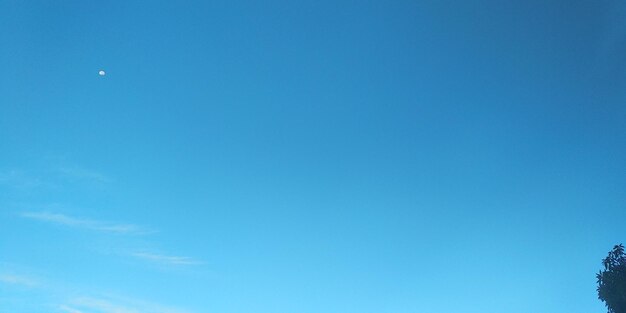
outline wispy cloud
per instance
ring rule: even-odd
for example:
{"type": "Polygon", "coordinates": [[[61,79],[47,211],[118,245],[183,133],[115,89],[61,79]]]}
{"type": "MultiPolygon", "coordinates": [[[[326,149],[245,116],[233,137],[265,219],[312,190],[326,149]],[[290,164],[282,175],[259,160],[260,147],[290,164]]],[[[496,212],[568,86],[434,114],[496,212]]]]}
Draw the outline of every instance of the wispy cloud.
{"type": "MultiPolygon", "coordinates": [[[[117,234],[145,235],[155,232],[133,224],[120,224],[84,218],[80,218],[58,213],[44,212],[22,212],[19,216],[26,218],[63,226],[94,231],[117,234]]],[[[144,251],[137,251],[135,252],[126,252],[121,254],[127,255],[150,262],[163,265],[177,266],[194,265],[200,265],[204,263],[191,257],[170,255],[166,254],[144,251]]]]}
{"type": "Polygon", "coordinates": [[[174,256],[144,252],[136,252],[131,254],[132,256],[157,263],[171,265],[199,265],[203,263],[197,260],[190,257],[174,256]]]}
{"type": "Polygon", "coordinates": [[[7,284],[18,285],[28,287],[35,287],[39,285],[39,282],[32,278],[18,275],[10,274],[0,274],[0,282],[7,284]]]}
{"type": "Polygon", "coordinates": [[[0,172],[0,184],[5,185],[11,187],[23,189],[28,189],[43,186],[41,185],[46,185],[40,178],[32,175],[24,171],[16,169],[0,172]]]}
{"type": "Polygon", "coordinates": [[[98,182],[103,183],[111,182],[112,180],[111,178],[99,172],[92,170],[80,167],[72,166],[74,167],[62,167],[58,169],[59,173],[64,176],[71,179],[86,180],[98,182]]]}
{"type": "MultiPolygon", "coordinates": [[[[5,284],[11,285],[14,288],[21,288],[28,287],[32,291],[28,296],[28,303],[39,307],[44,311],[50,311],[68,313],[193,313],[190,311],[182,308],[144,300],[132,297],[116,295],[95,290],[90,290],[91,287],[73,285],[61,282],[57,282],[46,280],[42,281],[40,276],[36,280],[30,276],[19,275],[5,272],[0,274],[0,285],[5,284]]],[[[7,263],[0,263],[0,266],[7,266],[7,263]]]]}
{"type": "Polygon", "coordinates": [[[63,182],[83,183],[87,182],[103,184],[113,182],[112,178],[97,171],[77,166],[66,166],[47,170],[35,169],[25,170],[18,168],[13,168],[0,170],[0,184],[8,187],[20,189],[47,188],[51,187],[56,188],[63,185],[63,182]]]}
{"type": "Polygon", "coordinates": [[[119,224],[89,219],[79,218],[57,213],[43,212],[25,212],[21,213],[22,217],[65,226],[85,229],[95,231],[125,234],[140,234],[149,233],[146,230],[136,225],[130,224],[119,224]]]}
{"type": "Polygon", "coordinates": [[[82,298],[78,298],[71,301],[72,304],[77,306],[82,309],[87,309],[92,310],[97,312],[108,313],[137,313],[141,312],[136,308],[128,307],[127,305],[116,303],[110,302],[112,301],[96,298],[84,297],[82,298]]]}
{"type": "Polygon", "coordinates": [[[60,305],[59,308],[60,311],[70,313],[87,313],[84,311],[82,311],[75,308],[71,307],[67,305],[60,305]]]}
{"type": "Polygon", "coordinates": [[[188,311],[178,308],[171,307],[158,304],[145,302],[136,300],[126,300],[90,297],[82,297],[69,300],[69,304],[61,306],[65,308],[65,312],[70,313],[84,313],[88,312],[109,313],[188,313],[188,311]]]}

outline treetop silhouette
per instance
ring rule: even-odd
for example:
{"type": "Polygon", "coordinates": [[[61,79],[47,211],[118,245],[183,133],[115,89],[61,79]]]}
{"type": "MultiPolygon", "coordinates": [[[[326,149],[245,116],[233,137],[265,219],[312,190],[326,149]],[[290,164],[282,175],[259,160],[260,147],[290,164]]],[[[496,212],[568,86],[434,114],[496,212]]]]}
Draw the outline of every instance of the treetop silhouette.
{"type": "Polygon", "coordinates": [[[604,269],[599,272],[596,276],[598,285],[597,290],[599,299],[604,302],[609,313],[626,313],[626,256],[624,252],[624,246],[621,244],[615,245],[608,255],[602,262],[604,269]]]}

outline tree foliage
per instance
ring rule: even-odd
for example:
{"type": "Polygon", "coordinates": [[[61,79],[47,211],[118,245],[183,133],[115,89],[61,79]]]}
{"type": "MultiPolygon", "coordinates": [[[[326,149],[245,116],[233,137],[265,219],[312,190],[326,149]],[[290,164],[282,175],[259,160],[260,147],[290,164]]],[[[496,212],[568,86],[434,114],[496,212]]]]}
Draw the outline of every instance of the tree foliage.
{"type": "Polygon", "coordinates": [[[604,269],[599,272],[596,276],[598,285],[597,290],[599,299],[604,302],[608,310],[608,313],[626,313],[626,256],[624,252],[624,246],[620,244],[613,247],[606,258],[602,262],[604,269]]]}

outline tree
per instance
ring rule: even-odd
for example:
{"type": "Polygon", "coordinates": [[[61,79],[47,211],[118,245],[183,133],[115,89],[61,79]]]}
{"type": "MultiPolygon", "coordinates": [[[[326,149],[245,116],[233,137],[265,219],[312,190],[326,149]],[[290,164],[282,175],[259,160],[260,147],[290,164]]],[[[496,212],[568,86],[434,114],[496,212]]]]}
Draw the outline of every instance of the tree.
{"type": "Polygon", "coordinates": [[[604,269],[599,272],[596,276],[598,285],[597,290],[599,299],[604,302],[608,310],[608,313],[626,313],[626,255],[624,252],[624,246],[620,244],[613,247],[606,258],[602,262],[604,269]]]}

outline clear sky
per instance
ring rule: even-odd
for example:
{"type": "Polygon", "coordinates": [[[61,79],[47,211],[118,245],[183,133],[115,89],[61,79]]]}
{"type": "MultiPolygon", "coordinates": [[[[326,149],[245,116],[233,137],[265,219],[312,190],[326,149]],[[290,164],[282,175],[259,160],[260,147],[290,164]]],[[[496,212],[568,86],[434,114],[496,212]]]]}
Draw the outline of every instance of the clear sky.
{"type": "Polygon", "coordinates": [[[580,313],[605,312],[595,293],[595,274],[612,245],[626,240],[626,3],[617,0],[333,1],[36,1],[0,0],[0,311],[30,313],[253,313],[556,312],[580,313]]]}

